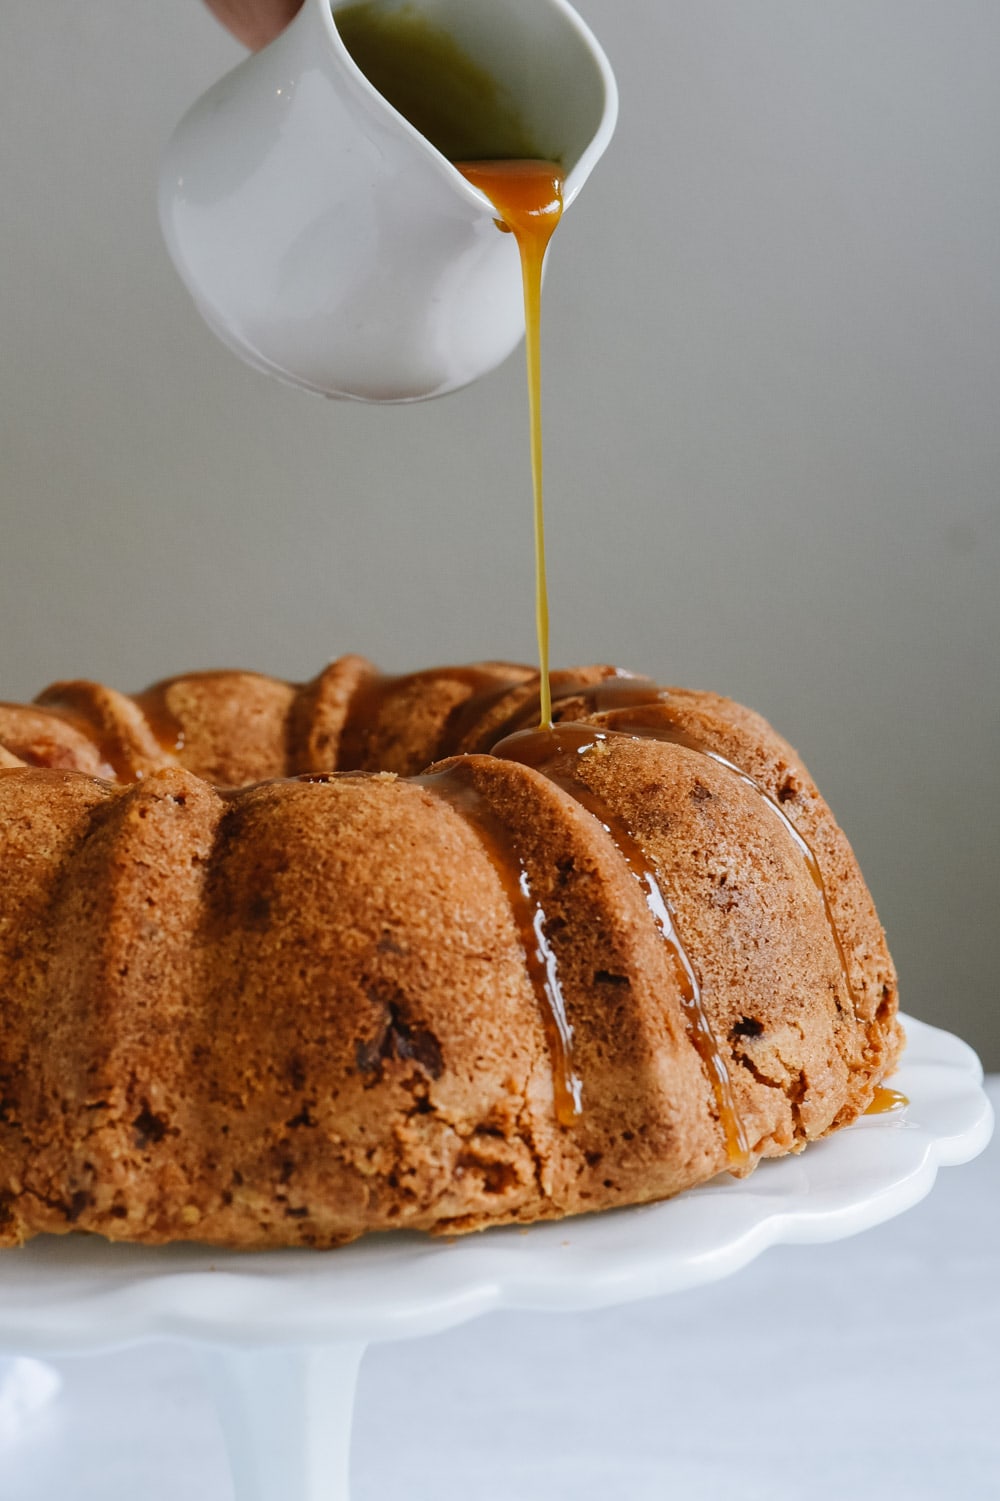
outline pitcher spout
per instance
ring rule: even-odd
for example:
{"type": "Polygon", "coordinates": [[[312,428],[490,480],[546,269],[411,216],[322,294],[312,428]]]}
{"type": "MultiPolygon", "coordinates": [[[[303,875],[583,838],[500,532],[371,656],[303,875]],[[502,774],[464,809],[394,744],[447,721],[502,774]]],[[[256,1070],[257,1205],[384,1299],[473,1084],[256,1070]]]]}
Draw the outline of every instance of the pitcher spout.
{"type": "Polygon", "coordinates": [[[567,204],[575,197],[613,132],[617,101],[611,68],[589,30],[564,0],[308,0],[282,36],[220,80],[183,118],[166,150],[161,177],[160,218],[171,255],[199,310],[219,337],[254,367],[326,395],[374,401],[407,401],[442,394],[472,381],[505,359],[524,333],[516,251],[495,229],[491,205],[451,164],[460,156],[535,155],[564,164],[567,204]],[[400,57],[406,66],[418,58],[424,71],[465,69],[474,105],[439,109],[449,92],[432,79],[429,109],[421,113],[399,79],[400,57]],[[490,90],[496,107],[481,107],[490,90]]]}

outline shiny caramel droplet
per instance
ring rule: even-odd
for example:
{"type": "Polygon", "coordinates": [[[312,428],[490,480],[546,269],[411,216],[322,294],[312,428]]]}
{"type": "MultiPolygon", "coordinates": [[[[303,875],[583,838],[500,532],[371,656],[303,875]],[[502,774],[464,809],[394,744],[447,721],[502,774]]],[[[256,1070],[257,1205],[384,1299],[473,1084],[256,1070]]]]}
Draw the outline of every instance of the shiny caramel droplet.
{"type": "Polygon", "coordinates": [[[898,1112],[906,1108],[909,1103],[908,1096],[895,1089],[880,1086],[876,1088],[873,1099],[866,1109],[865,1115],[873,1115],[898,1112]]]}

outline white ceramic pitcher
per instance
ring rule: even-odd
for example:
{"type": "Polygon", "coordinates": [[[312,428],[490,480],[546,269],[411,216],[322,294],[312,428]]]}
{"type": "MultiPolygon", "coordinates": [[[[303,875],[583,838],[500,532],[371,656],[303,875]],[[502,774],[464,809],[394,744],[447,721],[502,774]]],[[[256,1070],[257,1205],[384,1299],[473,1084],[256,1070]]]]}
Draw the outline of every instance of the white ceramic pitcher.
{"type": "MultiPolygon", "coordinates": [[[[204,318],[223,341],[258,369],[327,395],[374,401],[404,401],[444,394],[491,370],[509,354],[525,331],[514,237],[498,233],[490,203],[377,92],[348,55],[333,16],[353,0],[307,0],[285,33],[218,82],[184,117],[167,147],[160,182],[161,222],[170,254],[204,318]]],[[[467,56],[506,89],[530,136],[566,168],[565,203],[571,203],[612,136],[618,99],[610,65],[589,30],[565,0],[406,0],[406,6],[452,36],[467,56]]],[[[373,0],[385,9],[399,8],[400,0],[373,0]]]]}

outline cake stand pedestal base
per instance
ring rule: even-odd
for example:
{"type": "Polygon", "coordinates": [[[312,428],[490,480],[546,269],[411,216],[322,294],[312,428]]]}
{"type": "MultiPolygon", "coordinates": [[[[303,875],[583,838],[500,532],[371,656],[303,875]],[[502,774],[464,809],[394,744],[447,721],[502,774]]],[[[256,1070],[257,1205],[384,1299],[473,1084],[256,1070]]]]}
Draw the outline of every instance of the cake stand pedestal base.
{"type": "Polygon", "coordinates": [[[351,1342],[315,1348],[245,1350],[209,1348],[203,1351],[202,1364],[220,1418],[229,1455],[235,1501],[348,1501],[350,1442],[357,1378],[365,1344],[351,1342]]]}

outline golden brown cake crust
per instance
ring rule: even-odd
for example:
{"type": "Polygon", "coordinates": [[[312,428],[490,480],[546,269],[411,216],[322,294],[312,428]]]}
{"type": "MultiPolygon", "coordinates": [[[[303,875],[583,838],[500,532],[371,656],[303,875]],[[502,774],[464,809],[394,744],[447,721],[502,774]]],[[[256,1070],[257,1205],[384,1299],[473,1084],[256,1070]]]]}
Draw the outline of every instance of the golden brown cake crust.
{"type": "Polygon", "coordinates": [[[58,684],[33,705],[0,707],[0,1245],[75,1229],[146,1243],[189,1238],[228,1246],[337,1245],[370,1230],[406,1227],[447,1233],[662,1198],[731,1167],[798,1149],[862,1112],[899,1051],[895,978],[878,919],[849,847],[795,752],[755,714],[712,694],[631,686],[606,666],[553,675],[558,720],[588,727],[568,781],[554,762],[522,765],[516,741],[495,744],[537,714],[537,675],[501,662],[384,679],[364,658],[348,657],[303,686],[238,671],[175,678],[131,699],[95,684],[58,684]],[[672,913],[727,1084],[722,1094],[692,1036],[692,1000],[626,847],[633,840],[672,913]],[[727,1150],[727,1099],[749,1142],[742,1164],[727,1150]],[[559,1069],[579,1086],[579,1111],[567,1117],[559,1069]],[[555,992],[540,984],[531,946],[543,951],[555,992]]]}

